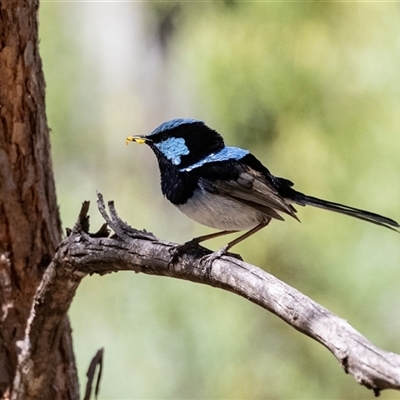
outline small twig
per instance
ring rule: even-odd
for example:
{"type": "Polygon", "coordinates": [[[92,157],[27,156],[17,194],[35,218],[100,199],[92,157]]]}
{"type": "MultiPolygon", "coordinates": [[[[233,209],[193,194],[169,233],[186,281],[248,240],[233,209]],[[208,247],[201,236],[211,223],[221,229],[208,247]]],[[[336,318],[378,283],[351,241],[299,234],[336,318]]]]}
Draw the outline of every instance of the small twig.
{"type": "Polygon", "coordinates": [[[157,239],[153,234],[144,230],[139,230],[132,227],[125,222],[121,220],[116,211],[113,200],[108,202],[108,206],[110,213],[110,215],[107,213],[103,196],[100,192],[97,192],[97,198],[98,196],[97,204],[100,212],[103,217],[119,238],[123,240],[140,239],[146,239],[150,240],[157,239]]]}
{"type": "Polygon", "coordinates": [[[104,348],[100,348],[92,359],[87,372],[86,375],[88,379],[85,393],[84,400],[90,400],[91,395],[92,391],[92,386],[97,368],[97,366],[99,367],[97,377],[95,389],[95,398],[97,399],[99,393],[100,387],[100,383],[102,375],[103,363],[104,352],[104,348]]]}
{"type": "Polygon", "coordinates": [[[85,200],[82,204],[82,206],[79,214],[78,219],[72,231],[77,232],[82,231],[86,233],[89,233],[89,227],[90,229],[88,210],[89,212],[90,202],[85,200]]]}

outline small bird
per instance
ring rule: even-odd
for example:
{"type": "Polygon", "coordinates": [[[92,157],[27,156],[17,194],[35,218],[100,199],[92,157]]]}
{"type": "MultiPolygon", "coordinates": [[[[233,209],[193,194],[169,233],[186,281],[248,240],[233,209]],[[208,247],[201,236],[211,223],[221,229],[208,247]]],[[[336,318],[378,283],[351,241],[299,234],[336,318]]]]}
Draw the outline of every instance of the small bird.
{"type": "Polygon", "coordinates": [[[355,217],[399,232],[400,225],[392,219],[370,212],[306,195],[293,189],[293,183],[289,180],[275,176],[253,155],[248,150],[226,146],[221,135],[209,127],[202,121],[194,119],[174,119],[163,123],[146,136],[131,136],[126,138],[126,144],[131,141],[148,144],[157,157],[161,178],[161,189],[164,196],[182,212],[192,219],[199,223],[222,231],[194,238],[183,246],[189,245],[224,235],[240,231],[248,231],[213,253],[213,259],[219,258],[235,245],[262,229],[273,219],[282,220],[285,214],[297,219],[295,205],[304,206],[309,205],[355,217]]]}

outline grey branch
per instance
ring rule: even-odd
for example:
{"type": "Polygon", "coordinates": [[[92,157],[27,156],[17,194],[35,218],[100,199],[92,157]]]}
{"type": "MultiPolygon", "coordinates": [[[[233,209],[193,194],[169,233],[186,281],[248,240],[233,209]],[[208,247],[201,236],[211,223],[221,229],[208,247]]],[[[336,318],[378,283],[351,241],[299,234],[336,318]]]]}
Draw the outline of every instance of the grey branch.
{"type": "Polygon", "coordinates": [[[275,314],[294,328],[322,344],[334,355],[346,372],[352,375],[356,381],[378,394],[384,389],[400,389],[400,356],[377,348],[345,321],[298,291],[263,270],[232,257],[226,256],[214,261],[210,269],[201,258],[210,252],[201,246],[194,246],[172,261],[171,253],[176,245],[158,239],[150,233],[132,228],[119,219],[112,202],[108,202],[109,214],[106,210],[102,196],[98,193],[98,207],[108,226],[116,233],[109,238],[106,224],[95,234],[89,234],[88,214],[89,202],[84,203],[76,225],[58,247],[55,256],[47,270],[35,297],[27,327],[25,339],[20,345],[19,363],[14,384],[13,399],[42,399],[52,375],[52,356],[60,338],[61,327],[80,281],[88,274],[105,274],[122,270],[181,279],[213,286],[235,293],[275,314]]]}

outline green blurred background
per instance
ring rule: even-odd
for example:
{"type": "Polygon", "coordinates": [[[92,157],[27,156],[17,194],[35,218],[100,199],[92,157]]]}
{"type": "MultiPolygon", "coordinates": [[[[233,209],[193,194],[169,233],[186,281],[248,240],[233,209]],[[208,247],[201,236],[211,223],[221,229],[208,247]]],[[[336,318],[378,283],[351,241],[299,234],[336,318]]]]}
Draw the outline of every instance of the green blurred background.
{"type": "MultiPolygon", "coordinates": [[[[164,240],[182,242],[211,230],[193,223],[161,197],[157,161],[147,146],[125,146],[125,136],[148,133],[164,120],[179,117],[201,118],[224,135],[227,144],[249,148],[274,174],[293,180],[299,191],[373,211],[400,220],[400,136],[400,5],[396,3],[349,3],[153,2],[40,2],[40,45],[47,85],[47,104],[59,204],[64,227],[73,227],[83,200],[91,200],[92,231],[103,223],[95,206],[95,190],[101,191],[107,200],[113,199],[121,217],[135,227],[148,229],[164,240]]],[[[100,399],[362,399],[374,396],[344,373],[331,353],[264,310],[235,295],[201,285],[170,279],[123,272],[107,276],[86,278],[77,293],[70,312],[81,384],[84,388],[87,366],[98,348],[105,346],[105,368],[101,386],[100,399]]],[[[284,223],[276,222],[236,248],[246,261],[258,265],[301,291],[345,319],[380,348],[400,353],[400,237],[391,231],[353,219],[312,208],[299,209],[300,224],[291,218],[284,223]]],[[[400,398],[397,392],[384,392],[383,399],[400,398]]],[[[225,239],[207,243],[216,250],[225,239]]]]}

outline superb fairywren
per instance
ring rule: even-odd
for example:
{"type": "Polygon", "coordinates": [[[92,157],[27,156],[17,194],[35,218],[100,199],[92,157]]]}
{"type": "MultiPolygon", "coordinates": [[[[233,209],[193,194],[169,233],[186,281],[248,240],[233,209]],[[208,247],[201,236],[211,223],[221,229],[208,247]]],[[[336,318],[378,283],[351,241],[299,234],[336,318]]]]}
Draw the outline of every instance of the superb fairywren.
{"type": "Polygon", "coordinates": [[[193,119],[175,119],[162,124],[146,136],[130,136],[125,140],[148,144],[157,157],[161,176],[161,187],[163,195],[182,212],[197,222],[223,231],[195,238],[187,243],[196,243],[230,233],[246,230],[248,231],[220,249],[213,258],[218,257],[235,245],[264,227],[273,219],[283,220],[282,214],[286,214],[298,220],[293,203],[302,206],[309,205],[341,213],[380,225],[399,232],[400,225],[396,221],[377,214],[306,195],[293,189],[293,183],[286,179],[273,176],[261,162],[248,151],[240,148],[225,146],[222,136],[201,121],[193,119]]]}

